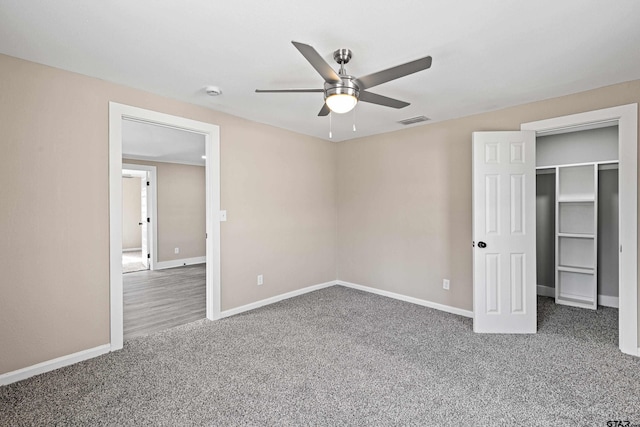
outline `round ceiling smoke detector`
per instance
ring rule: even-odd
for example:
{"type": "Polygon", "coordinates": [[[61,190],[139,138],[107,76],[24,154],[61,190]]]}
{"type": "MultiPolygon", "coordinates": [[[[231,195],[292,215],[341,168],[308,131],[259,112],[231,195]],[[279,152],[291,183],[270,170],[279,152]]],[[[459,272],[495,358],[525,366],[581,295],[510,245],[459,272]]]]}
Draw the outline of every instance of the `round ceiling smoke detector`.
{"type": "Polygon", "coordinates": [[[205,89],[206,93],[210,96],[218,96],[222,94],[222,92],[220,88],[216,86],[207,86],[205,89]]]}

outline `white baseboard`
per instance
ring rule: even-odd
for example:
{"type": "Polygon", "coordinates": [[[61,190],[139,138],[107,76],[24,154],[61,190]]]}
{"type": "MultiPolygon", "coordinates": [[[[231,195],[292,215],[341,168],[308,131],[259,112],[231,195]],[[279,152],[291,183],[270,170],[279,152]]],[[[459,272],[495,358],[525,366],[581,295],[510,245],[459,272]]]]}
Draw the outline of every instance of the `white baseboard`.
{"type": "MultiPolygon", "coordinates": [[[[603,295],[598,295],[598,305],[602,306],[615,308],[619,308],[619,298],[611,296],[603,295]]],[[[537,295],[555,298],[555,288],[553,287],[541,285],[537,285],[537,295]]]]}
{"type": "Polygon", "coordinates": [[[598,295],[598,305],[604,306],[606,307],[619,308],[619,299],[618,297],[603,295],[598,295]]]}
{"type": "Polygon", "coordinates": [[[314,285],[265,299],[252,303],[221,312],[220,317],[224,318],[255,309],[287,299],[321,289],[333,286],[337,283],[334,281],[330,281],[322,284],[314,285]]]}
{"type": "Polygon", "coordinates": [[[168,261],[156,262],[154,266],[154,270],[158,270],[183,266],[190,265],[201,264],[206,262],[206,255],[201,257],[197,257],[181,259],[174,260],[168,261]]]}
{"type": "Polygon", "coordinates": [[[130,252],[138,252],[142,250],[142,248],[127,248],[122,250],[123,253],[130,252]]]}
{"type": "MultiPolygon", "coordinates": [[[[470,318],[473,318],[473,312],[446,305],[352,283],[338,280],[315,285],[300,289],[221,312],[221,318],[228,317],[281,301],[287,299],[332,286],[339,285],[423,306],[470,318]]],[[[99,356],[110,351],[110,344],[107,344],[64,356],[0,375],[0,386],[9,384],[40,374],[99,356]]],[[[206,257],[199,257],[160,263],[162,267],[157,268],[169,268],[206,262],[206,257]]],[[[598,295],[598,305],[618,308],[618,297],[598,295]]],[[[537,285],[537,295],[555,297],[555,289],[547,286],[537,285]]],[[[637,354],[640,355],[640,347],[637,354]]]]}
{"type": "Polygon", "coordinates": [[[537,285],[536,289],[537,293],[537,295],[542,296],[548,297],[555,298],[555,288],[553,287],[542,285],[537,285]]]}
{"type": "Polygon", "coordinates": [[[6,373],[0,375],[0,386],[10,384],[40,374],[96,357],[109,352],[110,350],[110,344],[105,344],[100,346],[78,352],[68,355],[60,357],[34,365],[6,373]]]}
{"type": "Polygon", "coordinates": [[[337,284],[343,286],[391,298],[415,304],[458,315],[466,317],[473,318],[473,312],[468,310],[461,309],[454,307],[408,296],[365,286],[339,280],[338,279],[337,284]]]}

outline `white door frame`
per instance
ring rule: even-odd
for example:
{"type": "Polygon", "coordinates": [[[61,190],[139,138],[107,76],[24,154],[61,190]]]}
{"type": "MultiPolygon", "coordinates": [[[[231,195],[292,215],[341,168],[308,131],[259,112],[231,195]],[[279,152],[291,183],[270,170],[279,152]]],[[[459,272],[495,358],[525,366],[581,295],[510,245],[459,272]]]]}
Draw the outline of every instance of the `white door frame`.
{"type": "Polygon", "coordinates": [[[220,319],[220,225],[219,221],[220,201],[220,135],[218,126],[211,124],[117,103],[109,102],[109,184],[110,234],[110,351],[123,348],[123,298],[121,253],[122,239],[122,119],[135,120],[184,130],[205,135],[206,221],[206,317],[211,320],[220,319]]]}
{"type": "MultiPolygon", "coordinates": [[[[150,254],[149,265],[149,270],[155,270],[157,261],[157,169],[155,166],[134,164],[132,163],[123,163],[122,168],[124,169],[140,171],[144,171],[148,173],[149,188],[147,190],[147,214],[150,219],[150,224],[147,242],[150,254]]],[[[147,254],[142,254],[144,258],[147,254]]]]}
{"type": "Polygon", "coordinates": [[[619,263],[619,348],[623,353],[640,356],[638,329],[638,277],[637,273],[638,251],[637,226],[638,222],[637,207],[637,188],[638,176],[637,172],[638,116],[638,104],[630,104],[620,106],[522,124],[521,130],[532,130],[538,133],[608,122],[618,122],[619,174],[619,242],[620,246],[619,263]]]}

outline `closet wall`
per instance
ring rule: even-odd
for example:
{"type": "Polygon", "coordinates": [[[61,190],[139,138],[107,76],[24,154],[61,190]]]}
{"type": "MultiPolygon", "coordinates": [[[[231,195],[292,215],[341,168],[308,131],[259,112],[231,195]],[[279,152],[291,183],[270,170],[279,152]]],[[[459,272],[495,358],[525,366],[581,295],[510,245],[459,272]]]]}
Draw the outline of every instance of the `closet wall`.
{"type": "MultiPolygon", "coordinates": [[[[538,137],[536,145],[536,163],[538,167],[555,165],[618,160],[618,126],[602,128],[538,137]]],[[[598,244],[597,269],[598,295],[617,297],[618,293],[618,169],[599,169],[598,178],[598,244]]],[[[546,170],[537,170],[536,213],[537,237],[536,241],[537,263],[537,284],[551,289],[555,288],[555,216],[556,180],[555,173],[550,173],[546,170]]]]}

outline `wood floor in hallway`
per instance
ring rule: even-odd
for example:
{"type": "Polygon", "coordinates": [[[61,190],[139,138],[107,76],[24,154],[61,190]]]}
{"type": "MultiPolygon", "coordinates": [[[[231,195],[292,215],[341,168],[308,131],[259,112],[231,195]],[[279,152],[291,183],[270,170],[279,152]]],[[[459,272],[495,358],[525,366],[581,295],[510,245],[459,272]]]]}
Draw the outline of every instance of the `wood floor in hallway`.
{"type": "Polygon", "coordinates": [[[196,265],[151,271],[142,271],[123,274],[124,302],[124,340],[174,327],[205,318],[206,314],[205,294],[206,294],[205,264],[196,265]]]}

